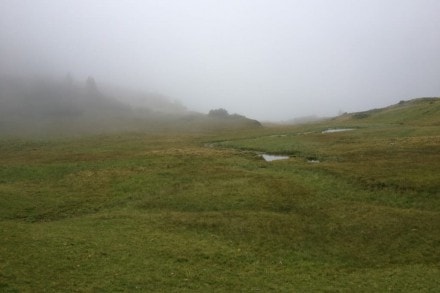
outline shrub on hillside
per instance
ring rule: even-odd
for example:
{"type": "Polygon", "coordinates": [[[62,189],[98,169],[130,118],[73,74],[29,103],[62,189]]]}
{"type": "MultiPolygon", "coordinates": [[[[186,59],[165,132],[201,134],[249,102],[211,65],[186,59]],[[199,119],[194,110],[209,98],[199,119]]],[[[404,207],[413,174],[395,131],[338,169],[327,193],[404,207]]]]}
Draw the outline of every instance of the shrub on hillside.
{"type": "Polygon", "coordinates": [[[222,108],[218,108],[220,109],[214,109],[209,111],[208,116],[213,117],[221,118],[225,118],[229,116],[229,115],[228,111],[222,108]]]}

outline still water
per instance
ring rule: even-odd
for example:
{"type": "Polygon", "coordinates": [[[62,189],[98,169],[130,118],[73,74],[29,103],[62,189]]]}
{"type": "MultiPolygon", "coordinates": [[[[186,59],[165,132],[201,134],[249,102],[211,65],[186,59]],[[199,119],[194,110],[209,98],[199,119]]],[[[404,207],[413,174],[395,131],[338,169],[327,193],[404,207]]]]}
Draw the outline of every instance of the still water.
{"type": "Polygon", "coordinates": [[[265,159],[264,160],[268,162],[278,160],[284,160],[289,158],[289,156],[273,155],[268,154],[264,154],[261,156],[265,159]]]}
{"type": "Polygon", "coordinates": [[[355,129],[349,128],[337,128],[335,129],[328,129],[321,132],[324,133],[331,133],[338,132],[351,131],[355,129]]]}

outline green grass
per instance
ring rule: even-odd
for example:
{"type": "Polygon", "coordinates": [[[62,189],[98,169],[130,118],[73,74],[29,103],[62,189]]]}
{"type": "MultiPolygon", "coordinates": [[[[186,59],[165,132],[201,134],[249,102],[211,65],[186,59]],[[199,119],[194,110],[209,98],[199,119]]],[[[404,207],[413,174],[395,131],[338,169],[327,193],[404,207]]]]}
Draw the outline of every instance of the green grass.
{"type": "MultiPolygon", "coordinates": [[[[440,287],[440,131],[435,117],[415,116],[404,124],[394,123],[394,118],[372,117],[359,119],[347,117],[304,126],[274,127],[218,133],[143,134],[131,133],[58,139],[0,139],[0,292],[80,291],[213,292],[314,292],[318,291],[367,292],[437,292],[440,287]],[[257,152],[289,154],[290,160],[265,162],[257,152]],[[330,127],[355,127],[353,131],[337,133],[320,133],[330,127]],[[311,158],[321,163],[308,163],[311,158]]],[[[404,105],[411,114],[419,110],[404,105]]],[[[430,101],[418,101],[416,108],[430,101]]]]}

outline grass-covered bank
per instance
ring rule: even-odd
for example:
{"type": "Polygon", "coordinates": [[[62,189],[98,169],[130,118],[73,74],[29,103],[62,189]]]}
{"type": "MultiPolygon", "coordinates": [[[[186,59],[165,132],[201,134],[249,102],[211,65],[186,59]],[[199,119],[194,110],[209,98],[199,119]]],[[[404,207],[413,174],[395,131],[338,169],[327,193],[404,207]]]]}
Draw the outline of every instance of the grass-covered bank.
{"type": "Polygon", "coordinates": [[[231,132],[196,134],[126,134],[83,137],[68,139],[23,140],[2,139],[0,143],[0,291],[10,292],[35,291],[145,291],[149,292],[214,291],[349,291],[437,292],[440,287],[440,131],[434,114],[431,119],[424,118],[422,123],[396,123],[371,117],[329,121],[298,127],[264,128],[231,132]],[[266,163],[255,151],[291,155],[289,160],[266,163]],[[321,133],[330,127],[350,127],[356,130],[337,133],[321,133]]]}

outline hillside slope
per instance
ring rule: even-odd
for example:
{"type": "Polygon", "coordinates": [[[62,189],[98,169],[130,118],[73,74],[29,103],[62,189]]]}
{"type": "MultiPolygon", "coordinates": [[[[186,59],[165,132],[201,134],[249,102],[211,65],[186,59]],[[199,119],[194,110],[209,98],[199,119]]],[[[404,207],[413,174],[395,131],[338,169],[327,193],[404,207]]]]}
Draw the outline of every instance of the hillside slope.
{"type": "Polygon", "coordinates": [[[239,115],[231,115],[220,119],[203,114],[189,111],[182,105],[158,94],[151,94],[133,93],[128,90],[112,89],[104,86],[102,90],[95,82],[93,78],[89,78],[84,84],[75,83],[70,78],[60,81],[41,79],[0,78],[0,136],[42,136],[61,135],[66,136],[82,134],[90,134],[116,132],[135,132],[192,131],[205,131],[257,127],[261,126],[259,122],[239,115]]]}
{"type": "Polygon", "coordinates": [[[334,118],[333,121],[344,122],[349,122],[375,124],[381,123],[392,124],[426,126],[440,126],[440,98],[432,97],[434,98],[419,98],[406,101],[402,101],[397,104],[388,107],[361,112],[353,113],[347,113],[341,116],[334,118]]]}

